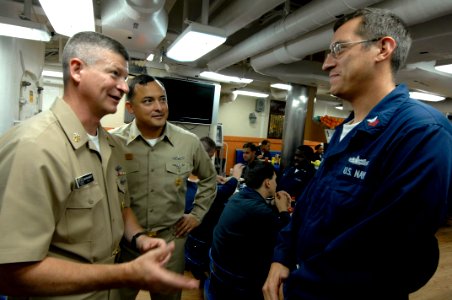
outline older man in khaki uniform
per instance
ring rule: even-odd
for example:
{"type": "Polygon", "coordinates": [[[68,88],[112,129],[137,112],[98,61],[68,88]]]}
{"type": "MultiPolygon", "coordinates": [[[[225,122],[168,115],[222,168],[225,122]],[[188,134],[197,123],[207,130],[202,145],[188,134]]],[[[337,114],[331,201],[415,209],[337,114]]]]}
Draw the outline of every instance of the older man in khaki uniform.
{"type": "Polygon", "coordinates": [[[124,264],[113,265],[118,254],[121,237],[131,242],[133,236],[143,230],[138,224],[130,208],[124,167],[124,154],[120,151],[121,145],[100,126],[100,118],[108,113],[114,113],[121,96],[129,90],[126,84],[128,54],[124,47],[116,41],[95,32],[83,32],[75,35],[69,40],[63,53],[64,97],[56,101],[51,109],[15,127],[0,138],[0,238],[0,293],[13,296],[39,297],[39,299],[119,299],[116,288],[127,286],[160,291],[196,287],[197,282],[167,271],[161,266],[168,260],[174,245],[167,245],[163,240],[150,238],[133,241],[144,254],[139,260],[124,264]]]}
{"type": "MultiPolygon", "coordinates": [[[[163,239],[167,242],[174,241],[177,247],[168,265],[168,269],[182,274],[184,270],[184,247],[187,234],[200,223],[216,195],[216,172],[210,159],[197,136],[179,127],[167,122],[168,112],[166,93],[162,84],[153,77],[146,75],[139,75],[129,81],[129,93],[127,97],[126,106],[129,111],[135,115],[134,121],[110,132],[121,138],[126,146],[128,152],[125,156],[127,175],[131,198],[131,207],[136,215],[141,226],[146,229],[143,235],[156,236],[163,239]],[[185,205],[186,181],[191,172],[199,178],[198,189],[194,202],[194,206],[190,214],[184,214],[185,205]]],[[[128,261],[140,255],[127,243],[123,243],[121,260],[128,261]]],[[[180,299],[181,293],[165,295],[157,293],[151,293],[152,300],[171,299],[180,299]]],[[[122,299],[135,299],[138,290],[123,291],[120,292],[122,299]]]]}

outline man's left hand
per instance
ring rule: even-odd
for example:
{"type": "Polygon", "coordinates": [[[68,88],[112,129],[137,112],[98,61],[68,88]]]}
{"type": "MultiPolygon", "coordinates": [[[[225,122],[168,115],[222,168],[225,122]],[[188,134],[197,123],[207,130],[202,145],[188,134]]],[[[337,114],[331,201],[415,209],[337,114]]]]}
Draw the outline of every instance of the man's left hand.
{"type": "Polygon", "coordinates": [[[184,214],[182,218],[176,223],[176,231],[175,233],[177,237],[182,237],[187,235],[196,227],[200,224],[199,222],[193,215],[189,214],[184,214]]]}

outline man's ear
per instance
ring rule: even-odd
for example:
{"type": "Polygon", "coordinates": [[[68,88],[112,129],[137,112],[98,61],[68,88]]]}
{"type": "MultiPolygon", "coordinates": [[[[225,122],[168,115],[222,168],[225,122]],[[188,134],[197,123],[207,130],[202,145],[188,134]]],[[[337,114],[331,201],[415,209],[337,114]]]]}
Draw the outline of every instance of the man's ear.
{"type": "Polygon", "coordinates": [[[134,114],[133,106],[132,106],[131,102],[126,100],[125,103],[125,107],[130,114],[134,114]]]}
{"type": "Polygon", "coordinates": [[[270,187],[270,179],[266,178],[265,180],[264,178],[264,185],[267,189],[268,188],[270,187]]]}
{"type": "Polygon", "coordinates": [[[384,36],[380,41],[380,51],[376,58],[377,61],[382,61],[390,58],[397,46],[397,42],[393,38],[389,36],[384,36]]]}
{"type": "Polygon", "coordinates": [[[81,73],[83,69],[85,66],[83,62],[83,61],[78,58],[72,58],[69,63],[69,68],[70,78],[76,82],[79,83],[81,80],[81,73]]]}

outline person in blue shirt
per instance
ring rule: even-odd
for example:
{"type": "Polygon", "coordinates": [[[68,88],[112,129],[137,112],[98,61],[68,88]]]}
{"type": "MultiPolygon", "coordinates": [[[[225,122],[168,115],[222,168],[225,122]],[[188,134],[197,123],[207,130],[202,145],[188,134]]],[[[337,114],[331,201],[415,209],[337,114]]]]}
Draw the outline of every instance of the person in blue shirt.
{"type": "Polygon", "coordinates": [[[313,160],[314,151],[310,146],[306,145],[302,145],[297,147],[293,157],[292,164],[283,170],[282,174],[278,178],[278,190],[283,190],[289,193],[294,200],[298,199],[298,198],[311,180],[315,174],[315,168],[311,161],[313,160]]]}
{"type": "Polygon", "coordinates": [[[274,251],[273,262],[263,289],[265,298],[271,300],[278,299],[279,286],[284,282],[284,296],[286,300],[298,299],[321,300],[345,299],[352,300],[374,300],[378,299],[407,300],[409,294],[420,288],[432,277],[438,265],[439,251],[435,233],[446,217],[447,203],[452,197],[452,126],[440,112],[430,106],[410,98],[406,85],[395,85],[395,74],[404,65],[411,43],[410,35],[404,22],[391,11],[366,7],[336,21],[330,50],[323,64],[323,70],[329,73],[331,94],[351,102],[354,111],[335,131],[315,176],[297,203],[290,224],[281,231],[274,251]]]}

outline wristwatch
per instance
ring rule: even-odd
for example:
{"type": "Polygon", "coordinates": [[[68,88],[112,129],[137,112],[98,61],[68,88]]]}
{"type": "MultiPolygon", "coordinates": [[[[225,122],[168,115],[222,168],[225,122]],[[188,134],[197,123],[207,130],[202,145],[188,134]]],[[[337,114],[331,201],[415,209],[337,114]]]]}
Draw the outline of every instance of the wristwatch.
{"type": "Polygon", "coordinates": [[[140,232],[139,232],[134,235],[133,236],[131,240],[131,244],[132,248],[138,251],[139,250],[136,243],[137,238],[142,235],[146,235],[147,233],[146,231],[142,231],[140,232]]]}

